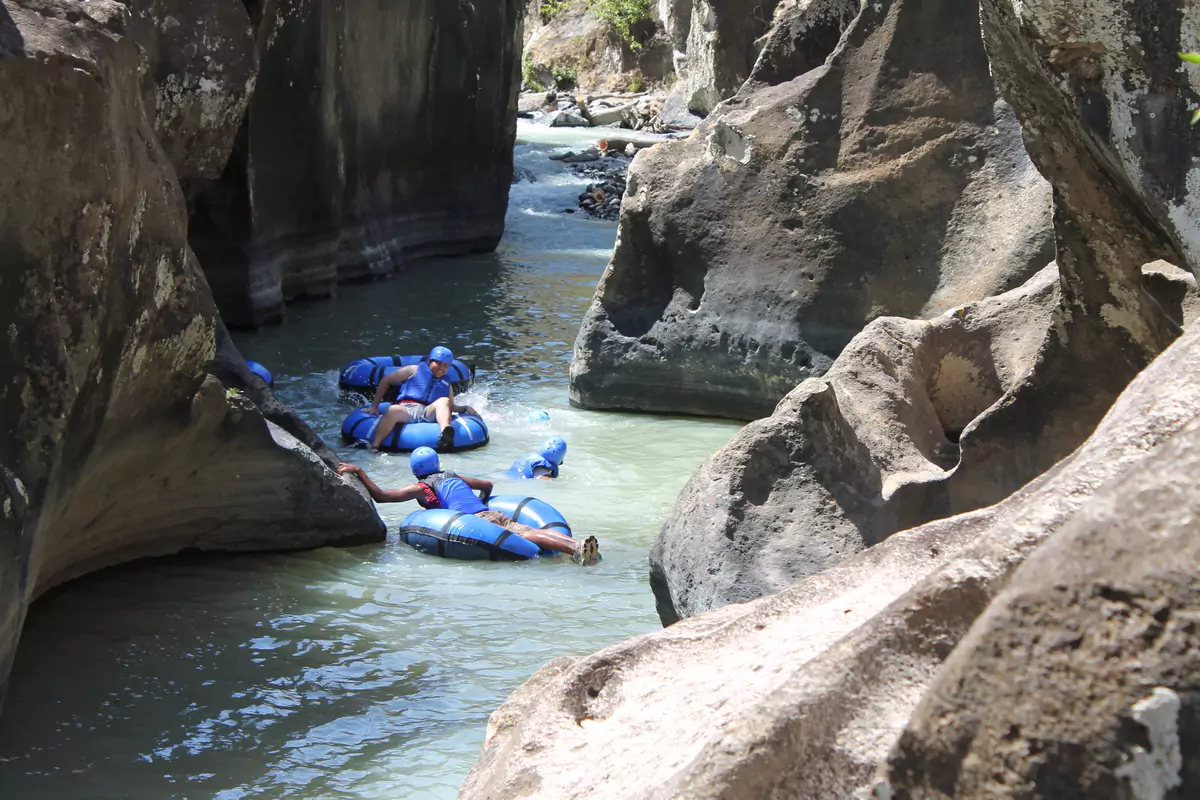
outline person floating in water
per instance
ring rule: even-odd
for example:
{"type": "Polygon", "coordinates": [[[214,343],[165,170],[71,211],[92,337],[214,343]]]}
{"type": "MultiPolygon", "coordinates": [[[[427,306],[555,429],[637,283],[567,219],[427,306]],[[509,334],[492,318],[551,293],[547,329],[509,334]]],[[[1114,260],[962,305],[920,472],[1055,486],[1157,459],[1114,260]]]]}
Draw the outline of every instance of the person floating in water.
{"type": "Polygon", "coordinates": [[[526,454],[513,463],[508,473],[524,479],[556,479],[559,475],[560,467],[564,460],[567,449],[567,444],[563,438],[555,436],[549,439],[543,444],[539,452],[526,454]]]}
{"type": "Polygon", "coordinates": [[[593,565],[601,561],[597,539],[592,535],[581,541],[551,530],[535,528],[519,523],[502,513],[488,509],[485,502],[492,492],[493,483],[487,480],[460,475],[452,471],[441,469],[438,454],[432,448],[419,447],[410,454],[410,466],[418,482],[396,489],[383,489],[373,482],[361,467],[346,463],[338,464],[338,475],[353,474],[363,483],[371,497],[378,503],[416,501],[424,508],[443,508],[458,512],[472,514],[508,530],[541,547],[568,554],[577,563],[587,566],[593,565]],[[477,497],[473,490],[478,490],[481,494],[477,497]]]}
{"type": "Polygon", "coordinates": [[[453,363],[454,357],[450,348],[436,345],[430,352],[426,361],[395,370],[381,379],[370,407],[363,410],[369,415],[380,415],[379,404],[390,388],[402,384],[397,402],[391,405],[370,431],[371,446],[377,449],[398,424],[435,420],[442,429],[435,448],[445,453],[452,448],[455,434],[451,421],[453,412],[480,416],[471,406],[455,404],[452,386],[445,376],[453,363]]]}

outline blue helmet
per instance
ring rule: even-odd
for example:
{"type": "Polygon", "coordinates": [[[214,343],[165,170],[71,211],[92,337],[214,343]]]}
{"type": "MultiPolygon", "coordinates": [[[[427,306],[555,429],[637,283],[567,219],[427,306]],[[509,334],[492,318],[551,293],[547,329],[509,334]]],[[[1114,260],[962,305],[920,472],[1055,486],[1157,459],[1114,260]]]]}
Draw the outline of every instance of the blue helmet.
{"type": "Polygon", "coordinates": [[[440,464],[437,452],[432,448],[423,446],[413,450],[410,456],[410,464],[413,474],[418,478],[422,478],[440,471],[440,464]]]}
{"type": "Polygon", "coordinates": [[[548,461],[556,465],[560,465],[564,460],[567,449],[567,444],[563,438],[559,437],[553,437],[545,441],[539,454],[548,461]]]}
{"type": "Polygon", "coordinates": [[[451,365],[454,360],[454,356],[451,350],[444,346],[435,346],[430,352],[428,356],[428,361],[438,361],[447,365],[451,365]]]}

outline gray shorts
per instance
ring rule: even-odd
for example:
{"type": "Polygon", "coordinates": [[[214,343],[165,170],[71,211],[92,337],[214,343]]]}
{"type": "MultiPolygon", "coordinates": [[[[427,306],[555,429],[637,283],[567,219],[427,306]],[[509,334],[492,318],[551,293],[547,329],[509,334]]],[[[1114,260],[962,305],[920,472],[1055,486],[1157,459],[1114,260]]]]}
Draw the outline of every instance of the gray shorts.
{"type": "Polygon", "coordinates": [[[401,408],[402,414],[402,418],[398,421],[402,424],[416,422],[431,421],[435,418],[429,406],[424,405],[417,403],[397,403],[395,406],[401,408]],[[406,413],[407,418],[403,417],[406,413]]]}

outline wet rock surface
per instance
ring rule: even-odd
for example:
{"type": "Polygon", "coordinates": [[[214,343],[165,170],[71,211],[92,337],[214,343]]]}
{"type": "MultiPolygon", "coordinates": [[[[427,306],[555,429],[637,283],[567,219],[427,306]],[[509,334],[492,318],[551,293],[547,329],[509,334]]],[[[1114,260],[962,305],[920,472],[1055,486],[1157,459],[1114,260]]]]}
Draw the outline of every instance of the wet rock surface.
{"type": "Polygon", "coordinates": [[[626,176],[631,159],[622,153],[610,153],[595,162],[571,165],[571,171],[596,182],[590,183],[579,196],[579,208],[593,218],[615,221],[619,218],[621,201],[627,186],[626,176]]]}

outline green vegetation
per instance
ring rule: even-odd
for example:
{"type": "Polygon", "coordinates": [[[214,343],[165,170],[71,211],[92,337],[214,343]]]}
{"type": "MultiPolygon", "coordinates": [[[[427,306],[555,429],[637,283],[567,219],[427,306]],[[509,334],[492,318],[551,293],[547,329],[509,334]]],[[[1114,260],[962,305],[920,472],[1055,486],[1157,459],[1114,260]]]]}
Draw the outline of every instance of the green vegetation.
{"type": "Polygon", "coordinates": [[[243,396],[243,391],[238,388],[228,388],[225,392],[227,402],[235,400],[243,396]]]}
{"type": "Polygon", "coordinates": [[[652,0],[589,0],[589,10],[598,18],[606,22],[633,51],[640,51],[645,44],[637,38],[635,30],[638,26],[652,20],[651,11],[652,0]]]}
{"type": "Polygon", "coordinates": [[[525,86],[534,91],[544,91],[545,87],[538,78],[531,62],[527,55],[523,62],[523,82],[525,86]]]}
{"type": "Polygon", "coordinates": [[[542,24],[548,24],[560,13],[568,8],[570,4],[570,0],[541,0],[539,7],[539,14],[542,24]]]}
{"type": "Polygon", "coordinates": [[[561,90],[565,90],[575,88],[578,84],[578,75],[577,71],[574,67],[567,65],[560,65],[552,68],[552,73],[556,89],[561,90]]]}
{"type": "Polygon", "coordinates": [[[630,77],[627,86],[627,91],[632,92],[640,92],[644,90],[646,86],[645,78],[640,71],[634,71],[630,77]]]}
{"type": "MultiPolygon", "coordinates": [[[[1186,62],[1193,64],[1200,64],[1200,53],[1192,52],[1183,53],[1179,53],[1179,57],[1186,62]]],[[[1191,120],[1191,124],[1194,125],[1200,120],[1200,107],[1193,114],[1191,120]]]]}

